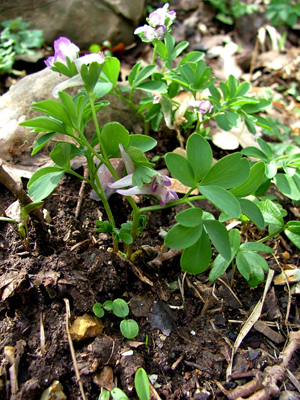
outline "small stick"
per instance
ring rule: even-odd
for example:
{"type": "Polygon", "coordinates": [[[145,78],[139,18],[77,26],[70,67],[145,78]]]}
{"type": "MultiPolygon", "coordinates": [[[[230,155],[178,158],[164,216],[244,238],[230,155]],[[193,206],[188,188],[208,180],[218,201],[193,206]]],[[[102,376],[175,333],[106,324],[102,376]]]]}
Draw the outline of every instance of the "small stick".
{"type": "Polygon", "coordinates": [[[66,328],[69,345],[75,371],[77,380],[80,389],[82,400],[87,400],[86,399],[79,371],[78,367],[74,348],[72,340],[69,329],[69,323],[70,311],[69,300],[65,298],[64,299],[64,300],[66,308],[66,328]]]}
{"type": "MultiPolygon", "coordinates": [[[[86,183],[87,182],[83,180],[81,184],[80,190],[79,191],[79,195],[76,207],[75,213],[75,217],[76,219],[78,218],[80,213],[81,207],[83,200],[86,183]]],[[[89,178],[89,171],[87,166],[84,166],[84,178],[89,178]]]]}

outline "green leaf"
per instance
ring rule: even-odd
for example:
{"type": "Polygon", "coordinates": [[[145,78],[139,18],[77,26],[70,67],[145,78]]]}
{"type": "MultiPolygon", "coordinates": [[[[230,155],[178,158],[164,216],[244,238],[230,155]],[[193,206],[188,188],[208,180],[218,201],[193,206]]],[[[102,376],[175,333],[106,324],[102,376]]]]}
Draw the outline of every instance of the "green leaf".
{"type": "Polygon", "coordinates": [[[165,161],[168,168],[173,177],[179,180],[180,182],[189,187],[192,187],[196,185],[198,181],[194,177],[193,169],[189,161],[183,156],[179,154],[175,153],[167,153],[165,157],[165,161]]]}
{"type": "Polygon", "coordinates": [[[131,87],[132,85],[133,87],[133,83],[135,80],[137,75],[141,68],[142,63],[141,61],[134,65],[131,71],[128,76],[128,81],[131,87]]]}
{"type": "Polygon", "coordinates": [[[120,324],[120,330],[123,336],[128,339],[132,339],[138,335],[139,329],[138,325],[135,320],[129,319],[124,319],[120,324]]]}
{"type": "Polygon", "coordinates": [[[34,128],[35,133],[36,132],[54,132],[66,134],[68,133],[62,123],[59,122],[49,117],[41,116],[33,119],[22,122],[18,125],[25,126],[30,128],[34,128]]]}
{"type": "Polygon", "coordinates": [[[248,199],[241,199],[239,198],[238,200],[240,204],[242,212],[256,225],[261,229],[264,229],[265,225],[265,221],[262,213],[260,209],[255,203],[248,199]]]}
{"type": "Polygon", "coordinates": [[[249,162],[246,158],[241,158],[241,153],[237,152],[226,156],[221,159],[212,167],[208,173],[204,178],[200,184],[205,186],[209,185],[213,185],[222,187],[228,189],[241,184],[247,179],[250,171],[249,162]]]}
{"type": "Polygon", "coordinates": [[[178,65],[178,67],[186,63],[187,62],[195,62],[199,61],[204,58],[205,54],[202,52],[196,51],[192,51],[194,52],[190,52],[184,55],[182,59],[180,61],[178,65]]]}
{"type": "Polygon", "coordinates": [[[267,199],[268,200],[262,201],[260,202],[258,206],[262,213],[265,221],[266,223],[271,224],[278,226],[278,229],[283,228],[284,224],[284,222],[280,211],[278,208],[271,200],[267,199]]]}
{"type": "Polygon", "coordinates": [[[223,224],[218,221],[214,220],[203,220],[203,222],[205,229],[209,236],[214,246],[217,250],[226,260],[230,260],[231,258],[231,250],[228,232],[223,224]]]}
{"type": "Polygon", "coordinates": [[[147,65],[138,73],[134,81],[134,86],[136,86],[143,82],[145,80],[152,75],[157,68],[157,66],[155,65],[147,65]]]}
{"type": "Polygon", "coordinates": [[[93,311],[94,313],[98,318],[102,318],[103,317],[105,313],[103,307],[104,306],[100,303],[95,303],[93,307],[93,311]]]}
{"type": "Polygon", "coordinates": [[[65,108],[59,101],[50,99],[48,100],[44,100],[40,102],[36,103],[33,104],[32,109],[36,111],[44,113],[68,125],[73,126],[72,121],[67,110],[65,108]]]}
{"type": "Polygon", "coordinates": [[[239,218],[241,213],[241,209],[239,203],[235,197],[235,196],[222,187],[210,185],[211,186],[198,186],[198,190],[210,201],[217,207],[224,212],[229,214],[235,218],[239,218]]]}
{"type": "Polygon", "coordinates": [[[300,191],[298,186],[293,179],[294,178],[282,173],[277,173],[274,178],[274,182],[275,184],[282,194],[289,198],[293,200],[299,200],[300,198],[300,191]]]}
{"type": "Polygon", "coordinates": [[[233,127],[238,127],[240,122],[240,118],[239,114],[234,111],[230,110],[225,110],[227,111],[224,111],[225,118],[226,118],[230,125],[235,126],[233,127]]]}
{"type": "Polygon", "coordinates": [[[296,232],[291,229],[291,227],[287,227],[284,231],[284,232],[291,242],[299,249],[300,249],[300,231],[298,227],[298,231],[296,231],[296,232]]]}
{"type": "Polygon", "coordinates": [[[268,270],[269,268],[267,261],[262,257],[258,254],[252,251],[239,251],[236,257],[236,261],[237,267],[239,271],[246,280],[249,281],[251,277],[255,277],[259,282],[263,282],[264,276],[263,269],[268,270]]]}
{"type": "Polygon", "coordinates": [[[110,392],[107,390],[103,390],[99,396],[98,400],[110,400],[110,392]]]}
{"type": "Polygon", "coordinates": [[[246,197],[254,193],[260,186],[263,180],[265,173],[265,163],[263,162],[257,162],[250,168],[250,172],[248,178],[241,184],[230,190],[230,193],[237,197],[246,197]]]}
{"type": "Polygon", "coordinates": [[[150,387],[148,377],[146,372],[143,368],[139,368],[136,372],[135,377],[135,389],[140,400],[149,400],[150,398],[150,387]]]}
{"type": "Polygon", "coordinates": [[[240,84],[236,90],[234,95],[235,97],[239,96],[243,96],[247,94],[251,88],[251,84],[248,83],[248,82],[244,82],[240,84]]]}
{"type": "Polygon", "coordinates": [[[231,258],[229,261],[227,260],[220,254],[216,257],[211,266],[211,270],[209,276],[209,280],[210,282],[214,281],[224,274],[226,270],[235,256],[239,248],[240,244],[240,232],[236,229],[232,229],[229,233],[229,238],[231,249],[231,258]]]}
{"type": "Polygon", "coordinates": [[[256,242],[244,242],[240,247],[243,251],[246,250],[256,251],[261,252],[274,253],[274,251],[271,247],[267,246],[262,243],[256,242]]]}
{"type": "Polygon", "coordinates": [[[38,152],[40,150],[51,140],[59,133],[56,132],[51,132],[43,135],[38,138],[35,143],[31,154],[32,156],[38,152]]]}
{"type": "Polygon", "coordinates": [[[29,191],[28,192],[29,196],[33,197],[34,202],[37,202],[47,197],[55,188],[63,175],[65,171],[58,167],[45,167],[35,172],[29,181],[28,184],[29,191]]]}
{"type": "MultiPolygon", "coordinates": [[[[70,118],[74,127],[77,127],[78,121],[78,117],[76,108],[73,99],[68,93],[60,91],[59,93],[58,91],[58,95],[63,107],[64,107],[70,118]]],[[[81,97],[83,98],[86,96],[84,95],[81,97]]]]}
{"type": "Polygon", "coordinates": [[[114,86],[115,86],[118,80],[119,75],[120,71],[120,61],[115,57],[108,57],[110,56],[106,57],[105,62],[103,66],[102,72],[114,86]]]}
{"type": "Polygon", "coordinates": [[[66,142],[57,142],[50,154],[50,158],[53,160],[56,165],[65,169],[70,169],[71,148],[71,144],[66,142]]]}
{"type": "Polygon", "coordinates": [[[202,232],[202,224],[198,225],[195,227],[186,227],[182,225],[178,224],[171,228],[167,234],[165,238],[165,243],[167,247],[178,249],[183,249],[192,246],[199,238],[202,232]]]}
{"type": "Polygon", "coordinates": [[[193,170],[195,178],[197,182],[207,174],[211,167],[212,161],[213,159],[211,147],[207,141],[201,135],[197,133],[193,133],[188,139],[186,148],[187,154],[187,158],[193,170]]]}
{"type": "Polygon", "coordinates": [[[183,50],[189,46],[189,42],[185,41],[181,41],[183,42],[178,43],[174,49],[171,53],[170,56],[170,60],[173,60],[181,54],[183,50]]]}
{"type": "Polygon", "coordinates": [[[149,92],[158,91],[156,92],[162,93],[166,93],[168,89],[167,85],[164,83],[160,81],[148,80],[150,81],[143,82],[139,84],[139,85],[134,88],[142,90],[149,92]]]}
{"type": "Polygon", "coordinates": [[[110,392],[113,398],[113,400],[129,400],[129,399],[125,393],[120,389],[116,387],[115,388],[110,391],[112,392],[110,392]]]}
{"type": "Polygon", "coordinates": [[[21,213],[24,220],[27,220],[29,213],[41,207],[44,203],[45,202],[39,201],[37,202],[33,202],[28,204],[24,207],[21,209],[21,213]]]}
{"type": "Polygon", "coordinates": [[[123,242],[127,244],[131,244],[133,241],[133,237],[128,233],[127,233],[120,231],[119,234],[119,239],[123,241],[123,242]]]}
{"type": "Polygon", "coordinates": [[[128,146],[136,147],[140,149],[143,153],[151,150],[157,145],[157,141],[151,137],[139,134],[129,135],[129,141],[128,146]]]}
{"type": "Polygon", "coordinates": [[[115,315],[119,317],[124,318],[129,314],[129,308],[126,302],[122,299],[118,298],[113,301],[113,311],[115,315]]]}
{"type": "Polygon", "coordinates": [[[122,144],[123,146],[127,146],[129,142],[129,133],[124,126],[117,122],[111,122],[104,125],[101,129],[101,135],[108,157],[111,157],[117,151],[119,151],[119,144],[122,144]]]}
{"type": "Polygon", "coordinates": [[[251,104],[243,106],[242,108],[245,113],[250,114],[256,113],[262,111],[272,103],[268,100],[262,99],[258,99],[259,101],[259,103],[255,104],[251,104]]]}
{"type": "Polygon", "coordinates": [[[250,157],[254,157],[262,160],[263,161],[267,162],[271,161],[265,153],[259,149],[253,146],[248,146],[241,151],[242,154],[247,156],[250,157]]]}
{"type": "Polygon", "coordinates": [[[228,120],[225,115],[225,113],[223,114],[221,114],[215,117],[215,119],[219,127],[225,131],[229,131],[231,130],[233,126],[228,120]]]}
{"type": "Polygon", "coordinates": [[[201,224],[202,222],[203,211],[199,208],[190,208],[181,212],[175,216],[176,221],[180,224],[186,227],[195,227],[201,224]]]}
{"type": "Polygon", "coordinates": [[[86,64],[82,64],[80,71],[80,74],[84,83],[87,92],[92,94],[97,83],[100,76],[101,70],[102,72],[103,65],[96,62],[92,62],[88,67],[86,64]]]}
{"type": "Polygon", "coordinates": [[[257,138],[257,142],[261,148],[268,158],[270,161],[273,157],[273,153],[272,149],[269,144],[262,139],[261,138],[257,138]]]}
{"type": "Polygon", "coordinates": [[[94,88],[94,92],[96,93],[96,97],[99,98],[100,98],[104,96],[109,93],[112,89],[113,88],[113,84],[110,82],[105,82],[101,80],[97,82],[94,88]]]}
{"type": "Polygon", "coordinates": [[[204,272],[208,268],[211,258],[212,252],[211,247],[207,233],[203,230],[199,238],[191,247],[185,248],[182,254],[180,262],[181,268],[185,271],[191,274],[195,275],[204,272]]]}

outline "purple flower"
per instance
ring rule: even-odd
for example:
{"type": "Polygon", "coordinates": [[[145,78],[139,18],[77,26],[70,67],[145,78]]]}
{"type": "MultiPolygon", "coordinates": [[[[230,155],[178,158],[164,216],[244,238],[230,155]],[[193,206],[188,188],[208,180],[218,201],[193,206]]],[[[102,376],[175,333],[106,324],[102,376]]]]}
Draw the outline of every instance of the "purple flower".
{"type": "Polygon", "coordinates": [[[105,55],[101,52],[88,54],[81,57],[78,57],[79,48],[67,38],[61,37],[54,42],[54,49],[55,51],[54,56],[49,57],[45,62],[48,68],[49,67],[55,66],[54,63],[59,61],[67,66],[66,57],[68,57],[70,61],[74,63],[78,73],[65,81],[62,82],[55,87],[53,91],[53,96],[57,98],[58,96],[58,92],[64,90],[69,87],[79,86],[84,84],[80,74],[80,71],[83,64],[87,65],[93,63],[91,62],[96,62],[100,64],[103,64],[105,60],[105,55]]]}
{"type": "MultiPolygon", "coordinates": [[[[133,172],[113,183],[108,183],[108,186],[113,189],[116,189],[116,192],[120,194],[125,196],[138,195],[151,195],[157,197],[160,201],[160,206],[163,206],[167,203],[173,201],[178,200],[178,196],[176,192],[166,187],[171,185],[171,180],[166,176],[162,174],[158,173],[152,179],[151,184],[145,184],[140,188],[137,186],[132,186],[133,172]],[[121,188],[128,187],[129,185],[129,189],[123,189],[121,188]]],[[[128,154],[124,151],[123,146],[119,144],[120,149],[123,160],[126,166],[126,168],[128,173],[128,168],[126,163],[128,163],[128,157],[133,165],[133,163],[128,154]]]]}
{"type": "Polygon", "coordinates": [[[163,7],[164,8],[159,8],[155,11],[151,13],[150,14],[148,20],[149,26],[150,24],[153,28],[159,25],[165,25],[167,18],[168,20],[168,26],[171,25],[176,17],[176,12],[173,10],[169,12],[168,9],[170,4],[166,3],[163,7]]]}
{"type": "Polygon", "coordinates": [[[52,56],[48,57],[45,61],[46,66],[49,67],[53,66],[54,63],[59,61],[60,62],[66,65],[66,57],[67,57],[72,61],[73,61],[78,58],[78,54],[80,49],[66,37],[60,37],[60,38],[54,41],[54,56],[52,56]]]}
{"type": "Polygon", "coordinates": [[[165,36],[166,30],[166,26],[164,25],[159,25],[155,27],[155,28],[146,24],[144,26],[140,27],[137,28],[134,32],[134,33],[139,35],[144,42],[150,42],[154,40],[154,39],[158,39],[159,40],[164,38],[165,36]]]}
{"type": "Polygon", "coordinates": [[[206,113],[210,113],[211,112],[213,107],[209,100],[201,100],[200,102],[199,100],[198,108],[199,106],[199,111],[204,114],[206,113]]]}
{"type": "Polygon", "coordinates": [[[150,42],[156,39],[160,40],[164,38],[166,33],[176,17],[176,13],[174,10],[168,11],[169,4],[167,2],[163,8],[159,8],[155,11],[150,14],[147,20],[150,25],[145,25],[137,28],[134,32],[134,34],[138,34],[142,41],[146,42],[150,42]]]}

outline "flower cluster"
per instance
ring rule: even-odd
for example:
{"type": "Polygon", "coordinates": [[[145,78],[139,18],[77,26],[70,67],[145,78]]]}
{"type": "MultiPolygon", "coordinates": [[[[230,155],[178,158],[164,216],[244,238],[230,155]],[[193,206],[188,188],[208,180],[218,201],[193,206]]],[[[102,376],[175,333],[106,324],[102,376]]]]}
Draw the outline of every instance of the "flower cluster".
{"type": "Polygon", "coordinates": [[[188,108],[188,107],[192,107],[196,109],[196,111],[202,114],[211,113],[213,107],[210,101],[208,100],[195,100],[193,97],[192,93],[190,92],[184,101],[178,108],[175,113],[174,118],[175,118],[174,123],[175,128],[178,127],[184,123],[187,122],[186,118],[184,117],[185,113],[188,108]]]}
{"type": "Polygon", "coordinates": [[[128,155],[124,150],[123,146],[120,143],[119,146],[121,153],[128,175],[113,183],[109,183],[108,186],[113,189],[117,189],[116,192],[120,194],[125,196],[138,195],[151,195],[157,197],[160,201],[160,206],[164,206],[166,203],[178,200],[178,196],[177,193],[170,189],[166,188],[171,185],[171,180],[166,176],[162,174],[158,173],[153,177],[150,184],[144,184],[140,189],[138,186],[134,186],[132,181],[134,169],[134,165],[131,159],[128,155]],[[121,189],[125,187],[130,187],[127,189],[121,189]]]}
{"type": "Polygon", "coordinates": [[[80,71],[83,64],[87,65],[93,63],[91,62],[96,62],[100,64],[103,64],[105,60],[105,56],[102,52],[89,54],[79,57],[79,48],[67,38],[61,37],[54,42],[54,56],[48,57],[45,61],[46,66],[51,68],[54,67],[56,62],[59,62],[67,66],[67,59],[75,64],[77,72],[71,78],[67,80],[62,82],[55,87],[53,91],[53,96],[57,98],[58,96],[58,92],[64,90],[69,87],[79,86],[84,84],[80,74],[80,71]]]}
{"type": "Polygon", "coordinates": [[[134,32],[136,34],[140,37],[142,41],[147,42],[151,42],[155,40],[160,40],[164,38],[169,29],[169,28],[174,21],[176,17],[176,13],[174,10],[168,11],[169,5],[167,2],[162,8],[159,8],[155,11],[151,13],[147,19],[149,25],[145,24],[145,25],[137,28],[134,32]]]}

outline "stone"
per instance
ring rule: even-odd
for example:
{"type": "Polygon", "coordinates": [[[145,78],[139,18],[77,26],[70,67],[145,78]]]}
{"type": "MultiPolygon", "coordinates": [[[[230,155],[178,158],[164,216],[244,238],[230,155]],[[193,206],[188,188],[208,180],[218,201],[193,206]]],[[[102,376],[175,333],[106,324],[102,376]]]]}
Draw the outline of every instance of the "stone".
{"type": "Polygon", "coordinates": [[[64,400],[68,397],[64,394],[63,390],[63,387],[59,381],[54,381],[48,389],[47,389],[43,392],[41,397],[40,400],[64,400]]]}
{"type": "Polygon", "coordinates": [[[91,338],[95,337],[103,332],[104,327],[101,320],[95,316],[87,315],[89,314],[85,314],[75,319],[74,323],[70,326],[70,334],[73,340],[79,342],[91,338]]]}
{"type": "MultiPolygon", "coordinates": [[[[38,72],[27,76],[21,79],[6,93],[0,99],[0,158],[8,162],[16,161],[20,164],[18,157],[25,154],[30,155],[33,144],[38,134],[31,131],[31,129],[19,126],[19,122],[44,115],[31,109],[32,103],[41,101],[47,99],[54,99],[52,92],[54,87],[66,78],[48,68],[46,68],[38,72]]],[[[135,125],[142,125],[142,120],[126,102],[113,95],[109,94],[100,99],[109,100],[111,104],[97,114],[98,122],[100,127],[109,122],[115,121],[121,123],[127,129],[132,132],[135,125]]],[[[87,126],[85,133],[88,138],[93,136],[95,130],[92,120],[87,126]]],[[[136,91],[133,97],[134,104],[138,104],[140,99],[143,95],[143,91],[136,91]]],[[[76,87],[67,90],[72,96],[80,91],[82,87],[76,87]]],[[[30,165],[30,156],[26,165],[30,165]]],[[[55,137],[57,138],[62,138],[62,134],[55,137]]]]}
{"type": "Polygon", "coordinates": [[[12,7],[10,2],[6,1],[0,3],[0,22],[21,17],[30,24],[29,29],[42,29],[44,32],[44,37],[46,44],[52,46],[54,40],[61,36],[65,36],[75,43],[83,50],[88,50],[89,46],[94,43],[101,44],[105,40],[111,40],[114,45],[119,43],[130,44],[134,41],[135,36],[133,32],[143,14],[146,2],[145,0],[72,0],[64,1],[42,0],[15,0],[12,7]]]}

